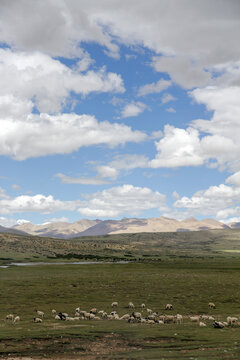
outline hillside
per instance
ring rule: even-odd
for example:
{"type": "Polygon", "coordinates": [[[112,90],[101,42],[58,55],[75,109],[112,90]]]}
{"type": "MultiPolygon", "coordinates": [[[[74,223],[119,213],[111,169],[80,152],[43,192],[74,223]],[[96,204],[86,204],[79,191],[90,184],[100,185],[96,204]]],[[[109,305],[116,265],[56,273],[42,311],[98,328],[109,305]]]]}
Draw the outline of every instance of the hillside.
{"type": "Polygon", "coordinates": [[[0,234],[0,244],[1,262],[14,260],[29,261],[36,261],[60,259],[78,260],[85,259],[109,260],[156,259],[166,256],[176,257],[195,256],[239,256],[240,252],[240,229],[233,230],[214,230],[187,232],[147,233],[123,234],[83,237],[71,239],[62,239],[34,236],[30,236],[10,234],[0,234]]]}

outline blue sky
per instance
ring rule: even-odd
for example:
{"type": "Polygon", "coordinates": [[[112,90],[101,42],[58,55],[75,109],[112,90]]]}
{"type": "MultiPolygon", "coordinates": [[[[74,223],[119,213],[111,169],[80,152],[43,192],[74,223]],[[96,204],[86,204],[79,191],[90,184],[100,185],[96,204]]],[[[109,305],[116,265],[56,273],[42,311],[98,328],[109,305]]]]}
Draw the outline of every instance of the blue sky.
{"type": "Polygon", "coordinates": [[[240,221],[240,147],[238,139],[240,131],[240,51],[239,47],[240,23],[240,5],[237,0],[217,1],[164,0],[158,1],[130,0],[127,5],[118,0],[63,1],[47,0],[36,2],[20,0],[11,2],[3,1],[0,5],[0,154],[0,224],[10,226],[22,221],[30,221],[36,224],[54,221],[74,221],[84,218],[117,219],[124,217],[155,217],[164,216],[181,219],[193,216],[197,218],[213,218],[225,222],[240,221]]]}

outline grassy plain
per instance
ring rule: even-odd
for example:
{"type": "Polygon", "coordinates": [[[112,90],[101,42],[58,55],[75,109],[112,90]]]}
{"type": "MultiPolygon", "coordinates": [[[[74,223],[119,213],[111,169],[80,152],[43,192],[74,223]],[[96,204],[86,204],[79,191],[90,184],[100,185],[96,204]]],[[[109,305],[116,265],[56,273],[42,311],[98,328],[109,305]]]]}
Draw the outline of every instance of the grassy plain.
{"type": "Polygon", "coordinates": [[[48,265],[39,265],[31,267],[18,267],[0,268],[0,358],[5,359],[29,358],[40,359],[166,359],[240,359],[240,327],[236,326],[223,329],[214,329],[211,322],[207,322],[208,327],[202,328],[185,318],[183,324],[168,324],[160,325],[130,324],[120,321],[88,321],[66,322],[54,320],[50,313],[53,308],[74,315],[74,311],[77,306],[89,311],[93,306],[111,312],[111,301],[119,301],[119,314],[128,313],[127,305],[130,300],[137,306],[137,311],[142,302],[155,311],[161,314],[166,313],[164,309],[166,303],[173,303],[174,309],[170,314],[213,314],[217,320],[225,320],[228,315],[240,317],[240,257],[236,250],[240,249],[240,231],[205,231],[196,233],[141,234],[119,235],[106,237],[65,240],[7,235],[0,236],[1,264],[13,261],[47,260],[52,261],[91,259],[103,260],[132,259],[128,264],[48,265]],[[42,324],[33,323],[36,308],[44,311],[46,316],[42,324]],[[18,324],[5,323],[4,318],[9,313],[22,316],[18,324]],[[216,304],[216,310],[210,310],[207,305],[211,301],[216,304]]]}

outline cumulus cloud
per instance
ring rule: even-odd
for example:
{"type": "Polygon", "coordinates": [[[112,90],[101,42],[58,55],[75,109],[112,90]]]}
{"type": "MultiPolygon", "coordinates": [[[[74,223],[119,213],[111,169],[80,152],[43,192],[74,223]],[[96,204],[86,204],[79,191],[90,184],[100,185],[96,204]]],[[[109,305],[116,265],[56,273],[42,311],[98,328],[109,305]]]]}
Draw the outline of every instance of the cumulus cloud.
{"type": "Polygon", "coordinates": [[[137,116],[145,110],[146,106],[144,103],[140,102],[132,102],[128,104],[122,109],[121,116],[121,118],[133,117],[137,116]]]}
{"type": "Polygon", "coordinates": [[[195,87],[199,87],[206,86],[210,82],[211,78],[211,74],[203,69],[201,65],[194,63],[190,60],[186,58],[180,57],[168,57],[162,56],[160,57],[153,57],[152,65],[156,71],[161,72],[166,72],[171,76],[172,81],[184,88],[189,89],[195,87]]]}
{"type": "Polygon", "coordinates": [[[84,0],[80,2],[70,1],[44,0],[40,2],[35,2],[28,0],[19,0],[9,4],[8,0],[2,0],[0,8],[0,20],[1,26],[0,41],[6,42],[16,48],[31,51],[36,49],[54,56],[76,56],[79,52],[79,43],[92,41],[106,47],[109,53],[113,54],[118,52],[116,41],[129,45],[140,44],[160,54],[183,54],[200,59],[202,63],[223,63],[239,57],[240,53],[238,42],[238,37],[240,24],[239,15],[239,2],[234,0],[218,0],[195,2],[188,0],[159,1],[131,0],[126,7],[121,0],[110,1],[84,0]]]}
{"type": "Polygon", "coordinates": [[[234,185],[221,184],[217,186],[211,186],[207,189],[198,191],[190,197],[184,196],[180,198],[177,198],[174,204],[174,209],[183,209],[184,213],[189,216],[196,215],[201,215],[206,216],[208,215],[213,216],[222,221],[226,222],[229,217],[240,216],[240,208],[239,204],[240,200],[240,187],[238,181],[234,181],[238,178],[239,174],[237,173],[232,176],[226,179],[226,183],[230,183],[234,185]]]}
{"type": "Polygon", "coordinates": [[[2,199],[0,201],[0,214],[8,214],[24,212],[33,212],[50,213],[65,210],[71,211],[75,210],[78,203],[77,201],[62,201],[54,199],[52,195],[46,196],[39,194],[32,196],[26,195],[22,195],[14,198],[2,199]]]}
{"type": "Polygon", "coordinates": [[[107,73],[105,67],[97,71],[90,70],[83,74],[80,71],[80,67],[70,68],[59,61],[39,52],[30,53],[18,52],[14,52],[9,49],[0,49],[0,75],[1,81],[0,96],[2,96],[0,114],[4,114],[4,109],[8,114],[13,112],[13,115],[20,112],[25,113],[30,111],[32,107],[32,100],[40,112],[58,112],[69,97],[71,92],[85,96],[92,92],[124,92],[124,86],[121,76],[114,73],[107,73]],[[8,96],[11,100],[13,93],[17,104],[13,107],[8,105],[8,96]]]}
{"type": "Polygon", "coordinates": [[[8,117],[1,120],[0,147],[0,154],[10,156],[16,160],[24,160],[31,157],[36,157],[55,154],[71,153],[78,150],[82,146],[98,145],[103,144],[112,147],[131,141],[136,142],[142,141],[146,138],[145,134],[139,131],[134,131],[128,126],[121,124],[105,122],[98,122],[94,116],[73,114],[60,114],[55,116],[46,114],[31,114],[25,119],[13,119],[8,117]]]}
{"type": "Polygon", "coordinates": [[[168,125],[166,125],[164,129],[164,136],[160,140],[155,142],[157,153],[155,159],[151,160],[149,164],[152,168],[165,167],[196,166],[203,165],[203,158],[201,155],[201,151],[199,135],[198,131],[192,128],[189,128],[185,130],[168,125]]]}
{"type": "Polygon", "coordinates": [[[136,216],[140,214],[146,210],[157,208],[161,210],[166,210],[167,208],[165,201],[165,196],[158,192],[155,192],[148,188],[135,187],[132,185],[122,185],[124,186],[115,187],[95,193],[90,195],[85,205],[80,206],[78,210],[81,215],[89,217],[105,218],[118,217],[124,214],[127,214],[132,216],[136,216]]]}
{"type": "Polygon", "coordinates": [[[170,86],[171,86],[171,81],[162,79],[161,78],[158,82],[149,84],[146,84],[140,87],[138,91],[138,96],[144,96],[149,94],[158,93],[164,90],[170,86]]]}

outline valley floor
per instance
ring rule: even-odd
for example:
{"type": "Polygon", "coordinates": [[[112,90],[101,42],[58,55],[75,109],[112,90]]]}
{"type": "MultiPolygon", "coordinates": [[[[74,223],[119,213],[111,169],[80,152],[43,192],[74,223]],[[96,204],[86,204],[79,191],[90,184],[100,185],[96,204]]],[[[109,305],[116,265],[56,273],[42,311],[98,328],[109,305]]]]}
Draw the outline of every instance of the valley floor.
{"type": "Polygon", "coordinates": [[[0,268],[0,286],[2,290],[0,294],[0,359],[28,360],[47,359],[149,359],[240,359],[240,328],[239,324],[221,329],[214,329],[211,320],[205,321],[207,326],[203,328],[189,320],[189,315],[206,314],[213,315],[217,321],[226,321],[226,316],[235,316],[240,318],[240,288],[239,284],[240,270],[240,262],[238,258],[212,258],[167,259],[154,263],[103,264],[81,265],[60,265],[25,267],[0,268]],[[147,307],[161,314],[184,314],[183,324],[170,323],[166,324],[142,324],[113,320],[81,320],[72,322],[55,320],[51,313],[52,308],[62,312],[67,312],[74,317],[75,308],[79,306],[88,312],[93,306],[99,310],[103,309],[109,313],[112,311],[111,304],[114,300],[119,302],[117,312],[121,315],[130,312],[127,307],[129,300],[134,303],[137,311],[141,311],[143,316],[147,316],[146,310],[140,310],[140,304],[145,303],[147,307]],[[5,316],[10,313],[21,316],[21,321],[16,324],[4,321],[5,316]],[[38,324],[32,321],[36,315],[35,308],[44,311],[45,315],[42,323],[38,324]],[[166,312],[164,307],[168,303],[173,304],[174,310],[166,312]],[[216,309],[209,309],[207,304],[211,301],[216,304],[216,309]]]}

